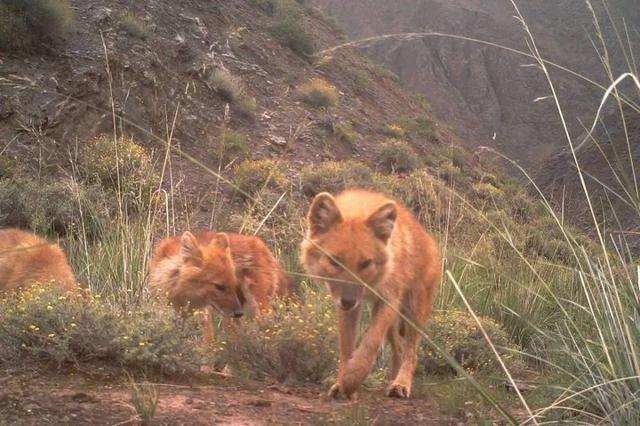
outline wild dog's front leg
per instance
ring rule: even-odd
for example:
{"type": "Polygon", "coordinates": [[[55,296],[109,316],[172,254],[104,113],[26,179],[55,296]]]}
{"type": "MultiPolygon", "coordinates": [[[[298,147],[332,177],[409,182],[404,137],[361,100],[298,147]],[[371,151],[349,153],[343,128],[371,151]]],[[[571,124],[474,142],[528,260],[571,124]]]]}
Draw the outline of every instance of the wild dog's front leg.
{"type": "Polygon", "coordinates": [[[376,309],[377,313],[372,320],[372,323],[352,357],[348,361],[343,370],[341,385],[343,393],[348,396],[355,392],[365,379],[374,366],[378,351],[382,344],[385,336],[390,328],[393,324],[396,318],[395,310],[391,306],[385,305],[376,309]]]}
{"type": "Polygon", "coordinates": [[[360,316],[361,308],[359,306],[349,311],[345,311],[338,307],[337,312],[339,335],[339,366],[337,382],[331,388],[329,392],[329,396],[334,397],[339,397],[343,395],[342,386],[343,375],[347,364],[354,350],[357,336],[357,327],[360,316]]]}
{"type": "Polygon", "coordinates": [[[214,334],[213,313],[213,309],[210,305],[204,308],[203,323],[203,342],[205,346],[212,344],[214,340],[214,334]]]}

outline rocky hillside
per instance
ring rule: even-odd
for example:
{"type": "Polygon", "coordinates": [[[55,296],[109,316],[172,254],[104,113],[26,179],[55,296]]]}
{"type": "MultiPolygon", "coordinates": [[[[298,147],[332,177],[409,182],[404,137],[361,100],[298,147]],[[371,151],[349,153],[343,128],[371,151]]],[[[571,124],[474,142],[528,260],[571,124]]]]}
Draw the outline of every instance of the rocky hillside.
{"type": "MultiPolygon", "coordinates": [[[[102,133],[132,136],[159,154],[163,154],[170,134],[174,145],[215,171],[219,167],[222,128],[232,129],[247,137],[243,152],[251,158],[280,159],[292,175],[302,167],[325,160],[353,158],[373,162],[381,141],[389,138],[384,126],[400,121],[431,120],[423,105],[400,87],[391,72],[351,50],[343,50],[326,62],[315,65],[307,53],[297,48],[295,42],[306,42],[318,49],[338,44],[343,35],[330,21],[313,9],[299,7],[296,2],[242,1],[217,2],[177,2],[71,1],[75,15],[72,31],[66,43],[29,53],[0,52],[0,150],[6,175],[11,167],[52,174],[73,174],[73,165],[87,140],[102,133]],[[304,101],[300,88],[315,78],[337,88],[337,101],[328,107],[304,101]]],[[[206,210],[215,178],[193,163],[175,162],[180,171],[181,187],[206,210]]],[[[411,131],[405,136],[423,156],[439,144],[453,140],[453,134],[432,130],[429,138],[411,131]]],[[[223,174],[239,158],[233,158],[221,163],[223,174]]]]}
{"type": "MultiPolygon", "coordinates": [[[[567,144],[555,107],[550,100],[538,100],[550,94],[546,80],[530,58],[485,45],[442,37],[427,37],[410,41],[390,40],[368,44],[366,50],[390,66],[400,77],[402,83],[411,90],[426,94],[436,116],[450,123],[470,147],[484,145],[496,147],[531,169],[567,144]]],[[[347,2],[336,0],[312,0],[315,4],[338,18],[352,39],[404,32],[439,32],[476,38],[528,52],[522,25],[514,17],[514,8],[509,0],[476,1],[472,0],[414,0],[399,2],[389,2],[381,0],[362,0],[347,2]]],[[[571,0],[560,2],[517,2],[544,58],[562,65],[606,85],[607,77],[591,42],[596,33],[591,14],[582,0],[571,0]]],[[[580,122],[592,119],[602,91],[565,72],[553,71],[553,77],[571,130],[576,137],[583,130],[580,122]]],[[[631,29],[640,25],[640,14],[631,1],[607,1],[614,23],[623,31],[622,17],[631,29]]],[[[606,14],[601,5],[595,5],[615,69],[623,69],[622,53],[606,14]]],[[[637,46],[639,39],[636,32],[630,31],[631,42],[637,46]]]]}

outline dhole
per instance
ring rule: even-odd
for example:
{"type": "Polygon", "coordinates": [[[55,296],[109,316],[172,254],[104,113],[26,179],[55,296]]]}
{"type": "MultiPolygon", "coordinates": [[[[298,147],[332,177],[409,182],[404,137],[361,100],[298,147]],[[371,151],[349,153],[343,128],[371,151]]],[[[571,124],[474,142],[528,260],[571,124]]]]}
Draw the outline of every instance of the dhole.
{"type": "Polygon", "coordinates": [[[386,395],[404,398],[409,397],[417,359],[417,349],[420,338],[418,333],[396,314],[394,309],[398,309],[420,327],[424,327],[431,313],[441,274],[441,260],[436,243],[406,208],[382,194],[363,190],[347,190],[334,197],[328,193],[321,193],[316,196],[309,209],[307,238],[302,243],[301,261],[307,271],[326,283],[337,309],[340,357],[337,383],[328,391],[331,397],[344,395],[350,398],[373,368],[378,351],[386,336],[392,348],[391,382],[386,395]],[[356,347],[357,328],[363,299],[373,303],[372,323],[356,347]],[[383,302],[361,284],[366,283],[384,298],[389,304],[383,302]]]}
{"type": "Polygon", "coordinates": [[[180,236],[163,239],[157,246],[150,266],[150,286],[154,293],[164,293],[176,310],[205,308],[204,342],[210,342],[213,338],[212,307],[226,315],[235,318],[242,317],[247,307],[254,313],[268,311],[271,307],[271,301],[274,295],[288,296],[292,290],[292,282],[268,248],[259,237],[208,231],[193,234],[187,230],[180,236]]]}
{"type": "Polygon", "coordinates": [[[10,291],[36,283],[47,283],[55,282],[70,291],[75,291],[77,287],[76,281],[64,253],[58,245],[50,242],[30,232],[14,229],[2,229],[0,233],[0,291],[10,291]]]}

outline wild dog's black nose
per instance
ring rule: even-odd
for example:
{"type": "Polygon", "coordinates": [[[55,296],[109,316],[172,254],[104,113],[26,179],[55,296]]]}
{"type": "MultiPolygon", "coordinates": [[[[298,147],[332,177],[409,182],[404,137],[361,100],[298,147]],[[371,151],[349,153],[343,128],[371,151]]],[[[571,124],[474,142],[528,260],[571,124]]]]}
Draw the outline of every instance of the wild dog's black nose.
{"type": "Polygon", "coordinates": [[[240,318],[242,317],[244,313],[243,310],[236,310],[235,312],[234,310],[233,317],[236,318],[240,318]]]}
{"type": "Polygon", "coordinates": [[[344,310],[349,310],[353,308],[356,304],[356,300],[354,299],[349,299],[341,298],[340,301],[341,308],[344,310]]]}

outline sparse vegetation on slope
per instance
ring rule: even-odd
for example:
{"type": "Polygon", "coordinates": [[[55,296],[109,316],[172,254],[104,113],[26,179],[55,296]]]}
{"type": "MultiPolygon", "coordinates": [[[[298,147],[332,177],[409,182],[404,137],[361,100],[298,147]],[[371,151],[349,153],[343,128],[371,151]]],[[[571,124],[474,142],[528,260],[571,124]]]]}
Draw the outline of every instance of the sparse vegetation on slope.
{"type": "Polygon", "coordinates": [[[65,40],[72,29],[73,21],[73,13],[68,0],[4,0],[0,5],[0,49],[19,51],[37,49],[47,45],[54,45],[65,40]]]}

